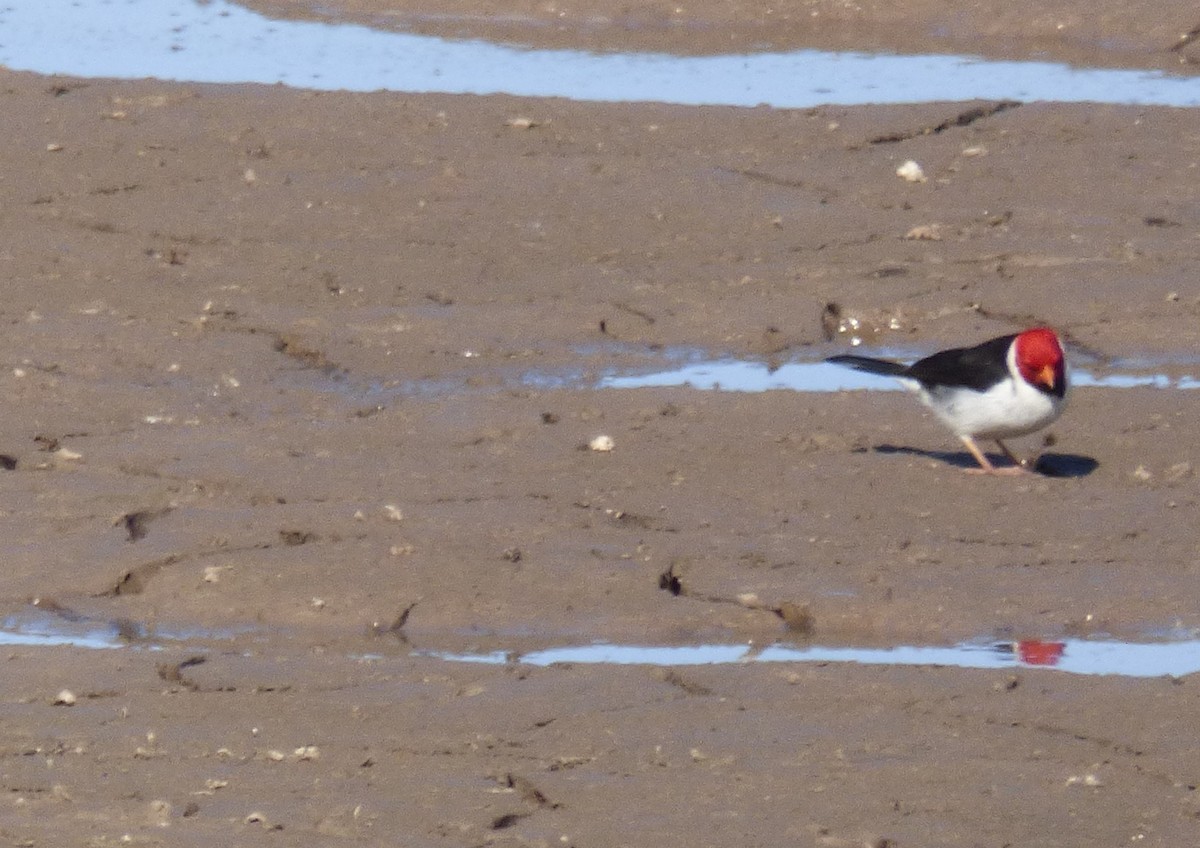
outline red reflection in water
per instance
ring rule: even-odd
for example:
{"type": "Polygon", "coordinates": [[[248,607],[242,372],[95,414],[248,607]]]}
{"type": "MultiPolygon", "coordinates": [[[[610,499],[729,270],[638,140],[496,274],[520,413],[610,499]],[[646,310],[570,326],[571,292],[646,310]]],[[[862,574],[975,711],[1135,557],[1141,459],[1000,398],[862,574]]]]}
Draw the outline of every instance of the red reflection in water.
{"type": "Polygon", "coordinates": [[[1032,640],[1021,640],[1016,643],[1016,651],[1018,659],[1025,664],[1043,666],[1055,666],[1061,658],[1065,649],[1065,643],[1056,641],[1032,640]]]}

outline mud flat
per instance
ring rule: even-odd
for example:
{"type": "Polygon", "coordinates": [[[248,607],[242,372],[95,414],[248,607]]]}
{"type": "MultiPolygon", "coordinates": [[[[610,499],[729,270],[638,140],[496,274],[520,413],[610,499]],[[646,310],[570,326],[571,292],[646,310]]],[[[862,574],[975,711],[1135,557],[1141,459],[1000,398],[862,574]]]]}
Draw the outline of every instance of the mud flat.
{"type": "MultiPolygon", "coordinates": [[[[989,101],[801,109],[707,107],[68,78],[0,71],[3,218],[0,467],[6,632],[76,633],[69,644],[9,643],[0,678],[0,839],[11,845],[214,844],[1020,846],[1189,845],[1200,813],[1196,675],[1076,674],[1050,650],[980,668],[876,662],[531,663],[540,651],[595,644],[790,650],[988,645],[1188,642],[1200,627],[1196,479],[1200,211],[1194,201],[1200,127],[1194,108],[989,101]],[[715,360],[794,367],[851,346],[916,353],[1011,331],[1036,321],[1063,329],[1082,382],[1048,440],[1024,439],[1051,472],[1015,480],[968,477],[954,442],[904,393],[622,384],[618,380],[715,360]],[[905,161],[920,162],[924,183],[896,176],[905,161]]],[[[997,17],[1010,56],[1036,56],[1043,42],[997,17]]],[[[873,49],[875,26],[846,19],[846,40],[873,49]]],[[[928,33],[905,42],[914,49],[942,49],[928,33]]],[[[653,27],[627,27],[639,50],[653,27]]]]}

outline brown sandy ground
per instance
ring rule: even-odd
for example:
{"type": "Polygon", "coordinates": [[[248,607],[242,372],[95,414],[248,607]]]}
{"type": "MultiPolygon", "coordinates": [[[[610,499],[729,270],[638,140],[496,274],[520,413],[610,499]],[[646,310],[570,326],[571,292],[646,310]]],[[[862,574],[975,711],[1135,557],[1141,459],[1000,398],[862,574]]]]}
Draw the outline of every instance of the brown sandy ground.
{"type": "Polygon", "coordinates": [[[295,647],[285,652],[216,652],[171,680],[173,666],[191,654],[11,649],[4,670],[1,838],[10,845],[596,845],[989,846],[1188,845],[1199,813],[1194,725],[1200,718],[1194,680],[1081,679],[1052,672],[996,672],[919,668],[720,666],[674,670],[565,666],[535,669],[459,666],[411,658],[359,661],[295,647]],[[75,685],[76,706],[53,706],[50,701],[64,684],[75,685]]]}
{"type": "Polygon", "coordinates": [[[5,412],[0,439],[6,608],[126,624],[123,629],[255,627],[221,641],[113,651],[9,648],[0,710],[0,837],[13,844],[823,845],[1188,845],[1198,815],[1195,680],[1084,679],[1047,671],[735,666],[680,670],[461,666],[409,655],[413,649],[514,650],[603,639],[626,642],[814,640],[824,644],[886,644],[1198,628],[1195,397],[1189,391],[1077,390],[1048,451],[1076,476],[981,479],[962,474],[953,443],[904,395],[594,390],[605,369],[656,366],[676,347],[775,362],[845,349],[821,319],[828,303],[868,326],[868,343],[932,349],[1047,320],[1069,333],[1076,362],[1102,373],[1120,355],[1188,356],[1197,348],[1200,124],[1189,110],[1030,104],[995,112],[962,104],[785,112],[440,96],[316,94],[272,88],[90,82],[4,73],[0,207],[5,412]],[[813,632],[789,634],[772,608],[808,608],[813,632]],[[907,184],[894,171],[912,157],[930,180],[907,184]],[[579,449],[601,432],[616,441],[611,454],[579,449]],[[51,703],[64,686],[79,698],[72,708],[51,703]],[[576,375],[561,385],[521,377],[576,375]],[[681,594],[659,588],[668,570],[681,594]]]}
{"type": "Polygon", "coordinates": [[[604,51],[641,50],[687,54],[813,49],[922,53],[931,52],[1057,61],[1090,66],[1152,67],[1193,73],[1200,58],[1200,9],[1184,0],[1133,3],[1116,0],[1011,0],[1002,4],[979,1],[947,3],[936,0],[806,0],[802,2],[774,3],[703,0],[615,4],[609,0],[427,0],[399,3],[392,0],[246,0],[241,4],[271,16],[354,22],[379,27],[456,38],[484,38],[533,46],[604,51]]]}

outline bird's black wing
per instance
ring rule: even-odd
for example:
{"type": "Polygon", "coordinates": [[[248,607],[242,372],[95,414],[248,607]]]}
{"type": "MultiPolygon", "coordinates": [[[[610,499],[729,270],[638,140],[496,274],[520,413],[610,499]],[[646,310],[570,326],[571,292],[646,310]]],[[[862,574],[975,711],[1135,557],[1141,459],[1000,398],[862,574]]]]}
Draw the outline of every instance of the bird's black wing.
{"type": "Polygon", "coordinates": [[[1009,376],[1006,357],[1017,333],[984,342],[974,347],[949,349],[934,354],[918,361],[908,368],[906,375],[915,379],[928,388],[941,386],[969,388],[978,391],[985,391],[1009,376]]]}

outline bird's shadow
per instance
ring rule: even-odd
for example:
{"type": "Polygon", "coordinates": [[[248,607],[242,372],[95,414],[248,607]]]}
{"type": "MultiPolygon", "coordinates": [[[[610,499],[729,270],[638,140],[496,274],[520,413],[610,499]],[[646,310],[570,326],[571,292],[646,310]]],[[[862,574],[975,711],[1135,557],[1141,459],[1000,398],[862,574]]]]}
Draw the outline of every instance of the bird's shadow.
{"type": "MultiPolygon", "coordinates": [[[[1043,453],[1038,457],[1031,470],[1044,476],[1066,478],[1075,478],[1087,476],[1099,467],[1099,462],[1094,458],[1077,454],[1055,453],[1043,453]]],[[[882,454],[903,454],[931,459],[956,467],[967,469],[977,468],[978,464],[972,456],[966,452],[927,450],[906,446],[899,446],[887,444],[874,446],[874,452],[882,454]]],[[[998,467],[1010,465],[1007,458],[993,454],[987,454],[989,459],[998,467]]]]}

